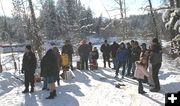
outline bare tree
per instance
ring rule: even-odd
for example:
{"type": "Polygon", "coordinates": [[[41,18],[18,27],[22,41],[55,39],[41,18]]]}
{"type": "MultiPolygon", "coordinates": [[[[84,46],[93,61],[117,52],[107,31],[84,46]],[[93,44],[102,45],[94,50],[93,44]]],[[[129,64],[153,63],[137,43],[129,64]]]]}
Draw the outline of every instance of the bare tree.
{"type": "Polygon", "coordinates": [[[153,10],[151,0],[148,0],[150,8],[150,10],[152,17],[154,25],[155,31],[155,35],[158,39],[158,29],[155,16],[153,10]]]}
{"type": "Polygon", "coordinates": [[[35,15],[34,10],[32,3],[32,0],[28,0],[31,13],[31,17],[33,26],[32,25],[33,29],[32,27],[33,31],[33,39],[32,40],[36,50],[37,50],[39,58],[40,60],[42,57],[42,40],[40,36],[38,34],[38,25],[37,24],[35,15]]]}

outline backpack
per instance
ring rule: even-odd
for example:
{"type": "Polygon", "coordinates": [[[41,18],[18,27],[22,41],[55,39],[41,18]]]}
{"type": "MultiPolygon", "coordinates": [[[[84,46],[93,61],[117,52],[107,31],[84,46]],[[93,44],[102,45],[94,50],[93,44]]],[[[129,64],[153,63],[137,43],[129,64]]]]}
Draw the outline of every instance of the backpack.
{"type": "Polygon", "coordinates": [[[61,56],[61,62],[62,66],[66,66],[70,64],[69,63],[68,54],[63,53],[61,56]]]}

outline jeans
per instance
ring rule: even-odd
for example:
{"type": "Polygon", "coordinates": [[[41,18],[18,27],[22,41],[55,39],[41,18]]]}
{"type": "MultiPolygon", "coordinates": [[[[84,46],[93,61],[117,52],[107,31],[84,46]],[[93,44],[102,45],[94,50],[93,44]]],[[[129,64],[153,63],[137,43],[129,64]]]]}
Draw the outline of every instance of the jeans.
{"type": "Polygon", "coordinates": [[[131,72],[132,66],[132,60],[130,59],[128,59],[127,64],[127,75],[129,76],[131,72]]]}
{"type": "Polygon", "coordinates": [[[47,77],[44,77],[43,80],[43,88],[45,89],[49,88],[48,87],[47,77]]]}
{"type": "Polygon", "coordinates": [[[71,68],[71,70],[73,70],[72,59],[72,55],[68,55],[69,64],[71,68]]]}
{"type": "Polygon", "coordinates": [[[134,76],[134,74],[136,67],[135,63],[136,62],[132,63],[132,70],[131,68],[132,72],[132,76],[134,76]]]}
{"type": "Polygon", "coordinates": [[[88,70],[88,57],[86,58],[81,57],[81,68],[83,71],[86,67],[86,70],[88,70]],[[85,68],[84,66],[85,64],[85,68]]]}
{"type": "Polygon", "coordinates": [[[104,68],[106,68],[106,62],[108,62],[109,68],[111,68],[110,61],[110,55],[108,54],[104,54],[103,52],[103,56],[104,68]]]}
{"type": "Polygon", "coordinates": [[[138,79],[138,92],[140,93],[144,91],[143,88],[142,79],[138,79]]]}
{"type": "Polygon", "coordinates": [[[117,60],[114,56],[112,59],[114,66],[115,70],[117,67],[117,60]]]}
{"type": "Polygon", "coordinates": [[[153,65],[152,66],[152,76],[154,83],[154,89],[160,90],[160,86],[159,77],[158,76],[161,65],[161,63],[153,65]]]}
{"type": "Polygon", "coordinates": [[[31,86],[31,88],[34,88],[34,73],[29,71],[25,71],[24,77],[25,79],[25,88],[28,89],[29,89],[29,83],[31,86]]]}
{"type": "Polygon", "coordinates": [[[123,62],[119,61],[116,69],[116,75],[118,75],[119,71],[119,69],[122,65],[123,69],[122,72],[122,76],[126,75],[125,74],[125,66],[126,62],[123,62]]]}

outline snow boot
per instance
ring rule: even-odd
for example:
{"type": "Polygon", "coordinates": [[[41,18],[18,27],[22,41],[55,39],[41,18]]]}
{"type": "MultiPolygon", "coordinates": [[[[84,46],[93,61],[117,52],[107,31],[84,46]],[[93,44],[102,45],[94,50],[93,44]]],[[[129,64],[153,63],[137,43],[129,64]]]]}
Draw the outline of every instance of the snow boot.
{"type": "Polygon", "coordinates": [[[56,97],[57,96],[56,91],[57,90],[53,90],[53,96],[56,97]]]}
{"type": "Polygon", "coordinates": [[[60,80],[57,80],[57,85],[60,86],[60,80]]]}
{"type": "Polygon", "coordinates": [[[34,88],[31,88],[30,94],[31,93],[35,92],[34,91],[34,88]]]}
{"type": "Polygon", "coordinates": [[[29,91],[28,87],[27,89],[26,87],[24,91],[21,92],[24,93],[28,93],[29,91]]]}
{"type": "Polygon", "coordinates": [[[144,94],[148,92],[142,91],[140,91],[139,94],[144,94]]]}
{"type": "Polygon", "coordinates": [[[149,90],[152,92],[159,92],[160,90],[161,89],[153,88],[149,90]]]}
{"type": "Polygon", "coordinates": [[[54,99],[54,95],[53,92],[50,92],[50,96],[46,97],[46,99],[54,99]]]}

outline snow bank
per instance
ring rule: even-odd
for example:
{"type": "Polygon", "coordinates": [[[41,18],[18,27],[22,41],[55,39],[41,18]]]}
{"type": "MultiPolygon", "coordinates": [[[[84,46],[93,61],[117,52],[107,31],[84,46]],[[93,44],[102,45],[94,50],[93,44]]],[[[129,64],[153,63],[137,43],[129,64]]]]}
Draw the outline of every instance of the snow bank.
{"type": "Polygon", "coordinates": [[[180,69],[180,57],[178,57],[172,61],[173,65],[176,67],[180,69]]]}
{"type": "Polygon", "coordinates": [[[172,10],[168,9],[163,13],[162,18],[163,22],[167,22],[169,20],[171,11],[172,10]]]}
{"type": "Polygon", "coordinates": [[[13,78],[13,74],[9,72],[3,72],[1,73],[0,74],[0,95],[4,95],[3,94],[7,93],[13,89],[23,84],[22,83],[22,82],[17,79],[14,77],[13,78]]]}
{"type": "Polygon", "coordinates": [[[176,22],[174,26],[174,30],[178,30],[180,26],[180,20],[176,21],[176,22]]]}

